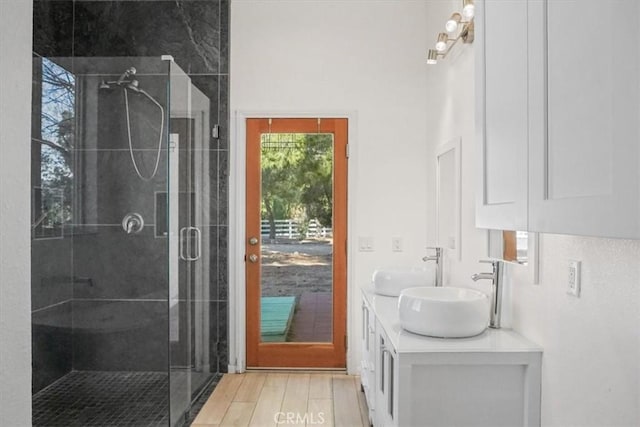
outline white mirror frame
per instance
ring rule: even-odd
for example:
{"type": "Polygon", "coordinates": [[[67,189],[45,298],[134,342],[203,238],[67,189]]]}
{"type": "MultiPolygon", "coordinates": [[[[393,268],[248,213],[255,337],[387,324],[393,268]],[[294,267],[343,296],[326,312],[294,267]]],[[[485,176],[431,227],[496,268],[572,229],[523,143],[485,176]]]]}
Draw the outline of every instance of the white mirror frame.
{"type": "Polygon", "coordinates": [[[435,159],[436,159],[436,243],[443,248],[454,252],[457,259],[461,260],[462,251],[461,250],[461,138],[457,137],[437,147],[435,159]],[[440,213],[441,197],[440,158],[453,150],[454,160],[454,232],[455,246],[452,250],[449,246],[441,241],[446,236],[440,236],[440,232],[441,212],[440,213]]]}

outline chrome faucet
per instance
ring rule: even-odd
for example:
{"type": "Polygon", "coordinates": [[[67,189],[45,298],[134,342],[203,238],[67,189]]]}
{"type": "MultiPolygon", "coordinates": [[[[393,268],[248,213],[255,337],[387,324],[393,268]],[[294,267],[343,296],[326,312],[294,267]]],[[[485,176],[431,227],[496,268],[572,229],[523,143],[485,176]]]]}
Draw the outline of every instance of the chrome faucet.
{"type": "Polygon", "coordinates": [[[425,262],[430,261],[435,261],[436,267],[436,274],[435,287],[443,287],[443,253],[442,248],[438,247],[429,247],[426,249],[431,249],[435,250],[435,255],[430,256],[426,256],[421,259],[425,262]]]}
{"type": "Polygon", "coordinates": [[[492,264],[492,272],[490,273],[485,272],[473,274],[470,278],[474,281],[482,280],[484,279],[492,281],[491,286],[491,301],[490,322],[489,327],[497,329],[500,328],[502,301],[503,267],[503,261],[499,260],[481,260],[480,263],[487,263],[492,264]]]}

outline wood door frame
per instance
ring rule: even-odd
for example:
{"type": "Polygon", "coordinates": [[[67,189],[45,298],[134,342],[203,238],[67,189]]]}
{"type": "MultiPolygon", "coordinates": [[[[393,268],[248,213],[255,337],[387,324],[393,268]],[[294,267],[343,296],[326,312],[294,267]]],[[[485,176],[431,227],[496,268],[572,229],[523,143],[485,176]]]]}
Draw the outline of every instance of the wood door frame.
{"type": "MultiPolygon", "coordinates": [[[[228,334],[229,344],[229,357],[228,372],[240,373],[246,371],[245,276],[244,259],[245,245],[245,199],[246,119],[267,117],[276,118],[346,118],[348,122],[348,137],[350,145],[348,179],[348,242],[354,241],[354,221],[356,210],[356,193],[354,184],[357,176],[357,162],[358,154],[357,137],[358,113],[353,110],[314,110],[292,111],[254,110],[234,110],[231,114],[229,162],[229,207],[230,211],[228,232],[229,256],[228,334]]],[[[357,248],[349,244],[347,264],[347,373],[354,374],[358,373],[359,363],[352,349],[358,345],[357,324],[359,320],[356,300],[360,302],[359,289],[354,289],[355,277],[354,258],[357,248]]]]}
{"type": "MultiPolygon", "coordinates": [[[[343,118],[254,118],[246,120],[246,231],[252,236],[259,236],[261,231],[260,200],[260,165],[261,153],[260,136],[265,133],[334,133],[333,175],[333,213],[334,217],[333,232],[333,278],[332,298],[333,296],[332,342],[289,342],[283,343],[261,342],[260,327],[260,306],[261,288],[256,285],[261,283],[261,263],[253,263],[245,262],[246,280],[246,340],[247,366],[258,368],[346,368],[346,361],[347,265],[347,178],[348,166],[347,155],[348,133],[348,120],[343,118]]],[[[246,244],[245,256],[258,255],[261,245],[255,246],[246,244]]]]}

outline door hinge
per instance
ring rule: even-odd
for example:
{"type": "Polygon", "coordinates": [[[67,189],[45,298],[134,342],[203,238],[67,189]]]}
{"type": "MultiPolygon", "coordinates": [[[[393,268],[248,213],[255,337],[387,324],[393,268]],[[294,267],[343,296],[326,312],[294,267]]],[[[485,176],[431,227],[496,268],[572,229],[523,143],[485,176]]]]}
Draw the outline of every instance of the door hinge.
{"type": "Polygon", "coordinates": [[[346,144],[345,148],[345,152],[346,158],[349,158],[350,156],[350,145],[348,144],[346,144]]]}
{"type": "Polygon", "coordinates": [[[344,338],[344,346],[345,350],[347,349],[348,345],[347,335],[345,333],[344,338]]]}
{"type": "Polygon", "coordinates": [[[214,124],[211,131],[212,135],[212,138],[215,139],[219,139],[220,131],[220,127],[218,124],[214,124]]]}

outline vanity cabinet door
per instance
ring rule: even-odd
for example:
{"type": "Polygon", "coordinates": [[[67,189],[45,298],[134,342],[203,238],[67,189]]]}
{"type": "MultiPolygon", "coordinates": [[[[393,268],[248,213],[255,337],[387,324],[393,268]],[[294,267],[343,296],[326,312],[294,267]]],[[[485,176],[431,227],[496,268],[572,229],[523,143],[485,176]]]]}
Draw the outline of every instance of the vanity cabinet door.
{"type": "Polygon", "coordinates": [[[381,426],[388,427],[398,425],[397,420],[397,374],[398,370],[397,361],[397,355],[382,327],[379,324],[376,328],[376,344],[377,348],[376,361],[376,397],[375,426],[381,426]]]}
{"type": "MultiPolygon", "coordinates": [[[[640,38],[639,33],[640,3],[636,0],[529,0],[529,94],[530,146],[529,231],[623,238],[640,238],[640,77],[640,38]]],[[[504,55],[509,58],[518,52],[509,51],[504,55]]]]}
{"type": "Polygon", "coordinates": [[[370,423],[374,421],[375,417],[375,351],[376,346],[375,342],[376,338],[375,333],[375,316],[370,306],[363,296],[362,313],[362,329],[361,334],[362,349],[361,372],[361,382],[367,403],[369,414],[370,423]]]}
{"type": "Polygon", "coordinates": [[[519,230],[527,230],[527,199],[528,185],[527,181],[528,103],[527,44],[527,5],[526,1],[476,0],[475,37],[475,89],[476,111],[476,141],[479,177],[476,195],[476,226],[480,228],[519,230]]]}

